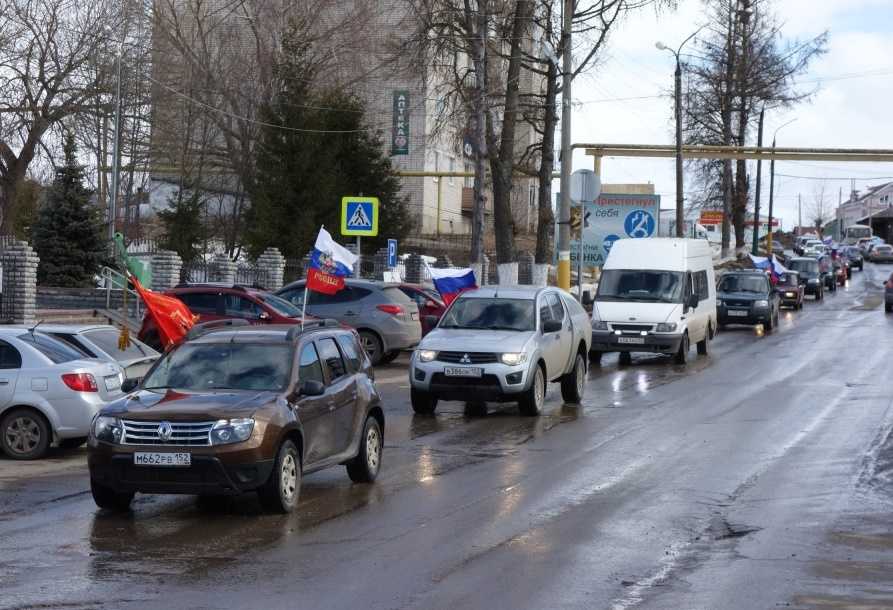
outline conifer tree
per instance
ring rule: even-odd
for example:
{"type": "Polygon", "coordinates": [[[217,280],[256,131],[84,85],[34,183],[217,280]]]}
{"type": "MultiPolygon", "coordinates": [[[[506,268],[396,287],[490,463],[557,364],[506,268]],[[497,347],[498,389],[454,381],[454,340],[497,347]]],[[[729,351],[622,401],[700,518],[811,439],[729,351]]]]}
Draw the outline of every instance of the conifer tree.
{"type": "Polygon", "coordinates": [[[46,199],[40,207],[33,228],[33,246],[40,258],[38,270],[38,282],[45,285],[64,287],[90,286],[106,255],[107,242],[103,238],[103,227],[99,212],[90,202],[91,193],[84,185],[84,171],[77,161],[77,151],[73,136],[69,133],[64,144],[65,164],[57,169],[54,181],[46,193],[46,199]]]}

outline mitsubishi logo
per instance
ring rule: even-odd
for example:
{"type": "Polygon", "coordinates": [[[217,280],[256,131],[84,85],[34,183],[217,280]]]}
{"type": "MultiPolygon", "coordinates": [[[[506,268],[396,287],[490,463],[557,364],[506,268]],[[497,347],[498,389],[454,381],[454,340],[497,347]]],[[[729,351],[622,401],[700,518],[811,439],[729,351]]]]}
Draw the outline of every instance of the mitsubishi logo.
{"type": "Polygon", "coordinates": [[[468,353],[467,355],[467,353],[463,355],[464,356],[460,359],[460,363],[465,364],[470,364],[472,363],[468,353]]]}
{"type": "Polygon", "coordinates": [[[171,425],[168,421],[164,421],[159,424],[157,431],[158,437],[162,442],[166,442],[170,440],[173,434],[173,430],[171,425]]]}

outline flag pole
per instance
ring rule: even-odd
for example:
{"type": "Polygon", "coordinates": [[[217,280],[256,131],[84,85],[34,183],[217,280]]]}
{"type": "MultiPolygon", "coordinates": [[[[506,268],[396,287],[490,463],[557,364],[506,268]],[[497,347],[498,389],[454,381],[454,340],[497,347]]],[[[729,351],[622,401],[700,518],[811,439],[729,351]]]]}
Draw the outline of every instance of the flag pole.
{"type": "Polygon", "coordinates": [[[308,298],[308,285],[309,284],[305,283],[305,287],[304,298],[302,306],[301,330],[302,333],[304,330],[304,323],[306,315],[306,306],[308,298]]]}

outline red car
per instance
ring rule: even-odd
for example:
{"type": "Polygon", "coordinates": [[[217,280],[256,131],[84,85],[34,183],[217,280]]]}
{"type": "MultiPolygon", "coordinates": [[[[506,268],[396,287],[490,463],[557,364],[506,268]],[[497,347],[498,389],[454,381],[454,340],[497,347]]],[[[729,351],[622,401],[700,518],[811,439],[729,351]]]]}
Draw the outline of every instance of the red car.
{"type": "MultiPolygon", "coordinates": [[[[176,287],[163,293],[169,296],[173,296],[184,302],[193,314],[199,317],[198,323],[224,319],[244,319],[253,324],[299,324],[301,320],[301,311],[286,300],[262,289],[239,286],[230,286],[207,284],[191,284],[176,287]]],[[[145,316],[138,338],[159,351],[163,351],[154,322],[150,316],[145,316]]],[[[314,319],[308,315],[307,320],[314,319]]]]}
{"type": "Polygon", "coordinates": [[[417,304],[419,310],[423,336],[430,332],[436,324],[431,324],[430,316],[436,317],[438,321],[446,310],[446,306],[437,292],[433,290],[417,284],[400,284],[399,289],[417,304]]]}

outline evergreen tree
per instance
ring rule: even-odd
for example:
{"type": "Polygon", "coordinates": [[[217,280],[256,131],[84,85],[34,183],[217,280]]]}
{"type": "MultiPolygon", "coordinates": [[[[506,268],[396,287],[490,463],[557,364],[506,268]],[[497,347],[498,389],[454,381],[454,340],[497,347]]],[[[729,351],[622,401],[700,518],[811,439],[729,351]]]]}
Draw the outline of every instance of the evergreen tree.
{"type": "Polygon", "coordinates": [[[65,164],[57,169],[53,183],[47,191],[45,200],[39,209],[33,228],[33,246],[40,258],[38,270],[38,281],[47,286],[74,287],[91,285],[105,258],[107,244],[103,236],[103,227],[99,212],[90,202],[91,192],[83,185],[84,175],[83,169],[76,161],[76,147],[73,136],[69,134],[64,145],[65,164]]]}
{"type": "Polygon", "coordinates": [[[169,208],[159,212],[158,216],[163,228],[163,236],[160,242],[162,248],[176,252],[180,257],[183,263],[184,269],[198,258],[201,253],[200,245],[206,236],[202,219],[202,210],[204,203],[199,193],[189,194],[181,191],[168,200],[169,208]]]}
{"type": "Polygon", "coordinates": [[[355,97],[337,90],[319,91],[313,88],[315,74],[312,49],[291,33],[284,38],[282,57],[277,69],[277,91],[273,100],[262,109],[262,120],[269,125],[263,128],[256,151],[258,175],[247,220],[246,240],[250,253],[257,254],[270,246],[277,246],[286,257],[303,257],[312,246],[320,225],[325,225],[336,235],[340,225],[341,197],[349,195],[374,196],[380,198],[379,237],[363,241],[371,249],[385,244],[387,238],[401,238],[410,229],[405,200],[399,195],[399,182],[392,170],[389,158],[385,156],[380,135],[367,127],[362,103],[355,97]]]}

